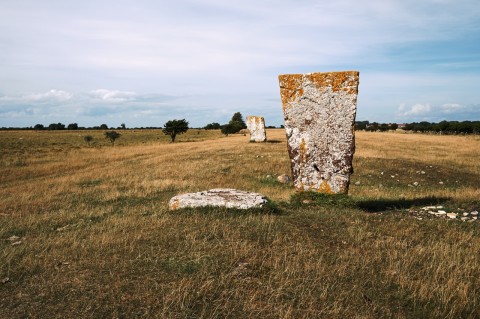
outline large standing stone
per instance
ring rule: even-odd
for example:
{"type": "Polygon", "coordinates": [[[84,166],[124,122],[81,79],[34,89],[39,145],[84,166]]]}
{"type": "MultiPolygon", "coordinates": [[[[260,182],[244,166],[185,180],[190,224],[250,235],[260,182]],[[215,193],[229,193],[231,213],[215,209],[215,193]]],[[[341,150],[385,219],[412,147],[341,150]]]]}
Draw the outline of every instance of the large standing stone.
{"type": "Polygon", "coordinates": [[[190,193],[174,196],[169,202],[169,209],[173,210],[190,207],[191,208],[198,207],[215,206],[231,208],[246,209],[263,207],[267,202],[266,197],[258,193],[249,192],[233,189],[220,188],[194,193],[190,193]]]}
{"type": "Polygon", "coordinates": [[[354,139],[354,127],[359,78],[359,71],[279,75],[281,96],[284,114],[286,132],[294,185],[298,191],[308,190],[326,193],[347,193],[352,171],[352,159],[355,148],[354,139]]]}
{"type": "Polygon", "coordinates": [[[250,132],[250,141],[257,142],[265,142],[266,140],[266,135],[264,118],[259,116],[247,116],[246,119],[246,123],[247,127],[250,132]]]}

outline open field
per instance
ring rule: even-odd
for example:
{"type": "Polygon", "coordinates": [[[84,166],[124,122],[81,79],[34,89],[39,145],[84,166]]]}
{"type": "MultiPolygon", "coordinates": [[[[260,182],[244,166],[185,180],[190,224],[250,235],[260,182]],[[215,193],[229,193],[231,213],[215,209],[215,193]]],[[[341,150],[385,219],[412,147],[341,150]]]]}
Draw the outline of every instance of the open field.
{"type": "Polygon", "coordinates": [[[0,318],[480,318],[480,221],[465,222],[412,213],[427,205],[442,205],[447,212],[480,212],[480,137],[358,132],[350,196],[326,197],[295,193],[291,186],[278,183],[275,176],[290,172],[284,130],[267,130],[268,143],[249,143],[246,135],[222,137],[218,131],[191,130],[172,143],[159,131],[117,131],[123,134],[113,148],[100,131],[54,132],[17,131],[0,133],[0,318]],[[204,190],[218,186],[259,192],[270,198],[274,205],[262,211],[241,211],[211,208],[171,212],[167,210],[168,199],[179,193],[204,190]],[[83,135],[95,136],[91,146],[85,143],[83,135]]]}

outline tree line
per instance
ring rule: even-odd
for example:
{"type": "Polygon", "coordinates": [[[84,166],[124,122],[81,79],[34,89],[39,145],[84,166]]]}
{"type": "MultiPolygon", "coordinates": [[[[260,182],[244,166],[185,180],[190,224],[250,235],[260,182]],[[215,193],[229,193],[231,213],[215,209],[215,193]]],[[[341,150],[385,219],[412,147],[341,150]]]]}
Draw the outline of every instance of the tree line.
{"type": "Polygon", "coordinates": [[[408,123],[399,125],[397,124],[388,124],[384,123],[382,124],[375,122],[371,123],[368,121],[357,121],[355,124],[355,130],[376,131],[381,131],[396,130],[399,128],[405,131],[408,131],[424,133],[432,133],[453,135],[458,134],[480,134],[480,121],[442,121],[437,123],[433,122],[427,122],[427,121],[408,123]]]}
{"type": "Polygon", "coordinates": [[[246,129],[247,127],[240,112],[235,112],[228,124],[221,125],[218,123],[214,122],[206,125],[203,129],[210,130],[220,129],[222,133],[228,136],[230,134],[234,134],[239,132],[243,129],[246,129]]]}

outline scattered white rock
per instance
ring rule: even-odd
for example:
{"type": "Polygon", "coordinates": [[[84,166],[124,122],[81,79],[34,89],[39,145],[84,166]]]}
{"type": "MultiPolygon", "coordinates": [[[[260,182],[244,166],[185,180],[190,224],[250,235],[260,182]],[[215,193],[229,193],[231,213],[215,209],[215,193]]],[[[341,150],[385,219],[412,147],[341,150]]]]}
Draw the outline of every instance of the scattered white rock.
{"type": "Polygon", "coordinates": [[[0,283],[5,284],[10,281],[9,277],[6,277],[2,279],[1,278],[0,283]]]}
{"type": "Polygon", "coordinates": [[[419,173],[424,174],[425,174],[425,171],[422,171],[419,173]]]}
{"type": "Polygon", "coordinates": [[[413,186],[418,186],[420,184],[417,182],[415,182],[414,181],[413,186]]]}
{"type": "Polygon", "coordinates": [[[478,220],[478,213],[477,211],[473,211],[469,213],[464,210],[466,209],[458,208],[456,212],[452,211],[448,213],[446,210],[443,210],[444,206],[426,206],[418,209],[408,209],[409,213],[413,214],[413,217],[420,220],[420,218],[427,216],[434,216],[438,218],[445,218],[467,222],[474,222],[478,220]],[[476,213],[477,215],[473,215],[476,213]]]}
{"type": "Polygon", "coordinates": [[[21,238],[19,236],[13,235],[12,236],[8,238],[8,241],[14,242],[12,241],[17,241],[21,238]]]}
{"type": "Polygon", "coordinates": [[[479,212],[477,211],[473,211],[469,213],[471,214],[470,215],[474,216],[478,216],[479,212]]]}
{"type": "Polygon", "coordinates": [[[457,218],[457,214],[455,213],[448,213],[446,214],[448,218],[452,219],[456,219],[457,218]]]}
{"type": "Polygon", "coordinates": [[[176,210],[182,208],[190,208],[211,206],[232,208],[245,209],[263,207],[267,202],[266,197],[258,193],[249,192],[233,189],[220,188],[194,193],[189,193],[175,196],[169,201],[169,210],[176,210]]]}
{"type": "Polygon", "coordinates": [[[22,242],[22,241],[19,240],[19,241],[14,242],[10,245],[13,246],[17,246],[23,243],[22,242]]]}
{"type": "Polygon", "coordinates": [[[441,181],[440,180],[439,184],[442,185],[445,183],[441,181]]]}
{"type": "Polygon", "coordinates": [[[360,181],[356,181],[358,182],[355,182],[356,187],[357,186],[361,184],[360,181]]]}
{"type": "Polygon", "coordinates": [[[70,226],[68,223],[67,225],[66,225],[62,227],[57,228],[56,231],[60,232],[68,229],[70,226]]]}

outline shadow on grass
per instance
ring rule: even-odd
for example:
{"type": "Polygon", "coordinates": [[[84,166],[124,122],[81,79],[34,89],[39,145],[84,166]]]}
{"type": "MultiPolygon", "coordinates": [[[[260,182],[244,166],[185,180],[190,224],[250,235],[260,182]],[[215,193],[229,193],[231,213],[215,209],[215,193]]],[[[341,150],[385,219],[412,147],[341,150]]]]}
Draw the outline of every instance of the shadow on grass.
{"type": "Polygon", "coordinates": [[[311,192],[303,192],[292,195],[289,206],[300,207],[316,206],[323,207],[328,207],[361,209],[363,211],[372,213],[393,210],[403,210],[418,206],[443,205],[451,199],[447,197],[437,197],[433,196],[413,199],[386,199],[368,200],[356,199],[344,194],[326,194],[311,192]]]}
{"type": "Polygon", "coordinates": [[[282,143],[282,141],[281,140],[277,140],[271,139],[273,140],[267,140],[266,143],[272,143],[273,144],[282,143]]]}
{"type": "Polygon", "coordinates": [[[423,206],[438,205],[443,204],[451,199],[447,197],[438,197],[432,196],[430,197],[419,198],[413,199],[390,199],[368,200],[363,200],[356,201],[356,206],[361,209],[367,212],[379,212],[389,210],[399,210],[408,209],[417,206],[423,206]]]}
{"type": "Polygon", "coordinates": [[[272,201],[269,199],[265,206],[260,208],[252,208],[246,209],[232,208],[213,206],[209,206],[190,208],[182,208],[171,211],[167,211],[171,214],[179,214],[192,215],[197,214],[208,215],[213,214],[218,215],[231,216],[264,215],[280,215],[284,212],[272,201]]]}

